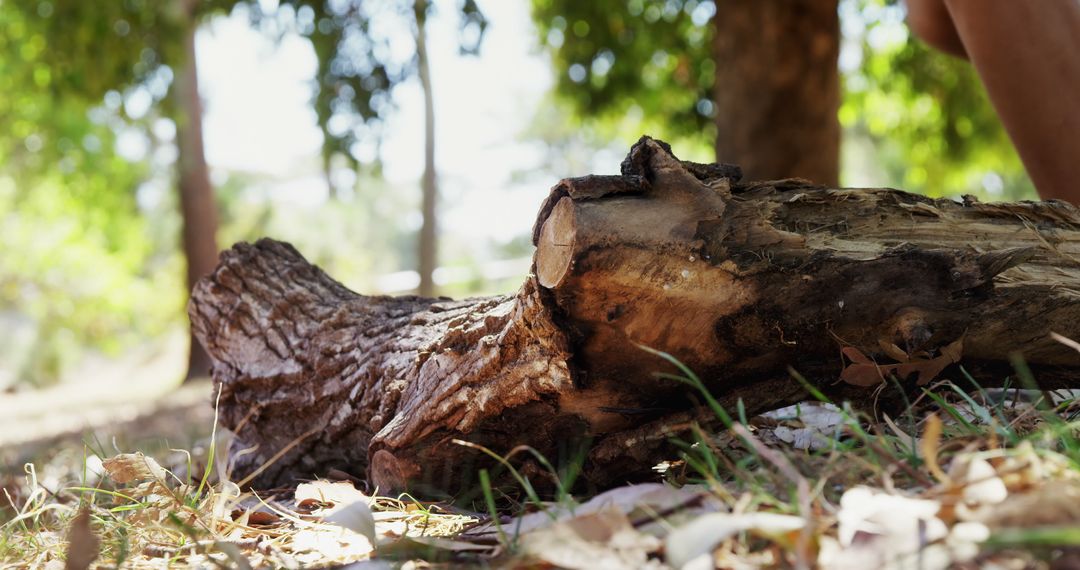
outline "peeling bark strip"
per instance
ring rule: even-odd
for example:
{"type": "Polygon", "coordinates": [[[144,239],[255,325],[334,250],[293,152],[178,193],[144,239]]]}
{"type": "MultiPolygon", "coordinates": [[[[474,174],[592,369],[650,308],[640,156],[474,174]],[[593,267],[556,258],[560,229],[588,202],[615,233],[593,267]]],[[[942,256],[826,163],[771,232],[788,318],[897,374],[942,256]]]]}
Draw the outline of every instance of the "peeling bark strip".
{"type": "Polygon", "coordinates": [[[478,452],[451,442],[456,438],[482,444],[500,454],[525,443],[552,458],[567,454],[569,441],[592,440],[585,477],[601,487],[638,476],[663,455],[669,434],[681,432],[697,417],[696,395],[681,383],[654,377],[672,366],[635,346],[641,344],[670,353],[695,370],[720,401],[731,408],[740,397],[750,414],[794,402],[806,395],[786,371],[793,366],[832,397],[866,404],[872,397],[873,371],[915,371],[924,381],[957,359],[980,381],[994,384],[1009,374],[1008,355],[1020,350],[1044,387],[1080,386],[1080,354],[1050,338],[1050,331],[1080,339],[1080,213],[1061,201],[990,204],[933,199],[893,190],[827,189],[802,180],[742,183],[737,167],[679,162],[664,143],[645,137],[631,149],[619,176],[591,176],[561,181],[542,205],[534,232],[534,271],[515,295],[461,300],[362,296],[350,291],[307,262],[290,245],[265,239],[224,252],[217,270],[197,285],[189,310],[196,334],[215,361],[213,375],[221,390],[221,422],[238,435],[232,456],[239,474],[253,473],[280,450],[295,444],[254,481],[261,487],[338,468],[366,474],[381,489],[453,490],[468,481],[478,452]]]}

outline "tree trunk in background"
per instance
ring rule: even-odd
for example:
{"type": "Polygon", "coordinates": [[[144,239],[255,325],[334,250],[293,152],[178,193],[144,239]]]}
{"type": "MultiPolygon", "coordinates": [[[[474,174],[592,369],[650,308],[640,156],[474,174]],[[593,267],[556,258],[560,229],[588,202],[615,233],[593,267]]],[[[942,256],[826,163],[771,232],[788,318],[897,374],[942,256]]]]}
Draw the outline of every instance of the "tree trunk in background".
{"type": "Polygon", "coordinates": [[[716,161],[739,164],[750,181],[799,177],[826,185],[838,185],[840,128],[837,116],[840,100],[838,64],[840,34],[837,0],[718,0],[714,20],[713,56],[716,63],[714,98],[717,126],[716,161]]]}
{"type": "MultiPolygon", "coordinates": [[[[515,295],[459,300],[357,295],[309,263],[290,245],[269,240],[235,246],[223,254],[217,270],[197,284],[189,310],[197,335],[214,357],[221,424],[236,433],[231,460],[236,472],[264,487],[324,473],[333,468],[362,473],[385,494],[399,489],[454,491],[492,462],[454,440],[467,440],[501,454],[526,444],[553,460],[572,456],[579,442],[591,440],[583,475],[599,487],[652,477],[655,463],[678,456],[669,437],[684,438],[693,422],[709,420],[699,392],[655,372],[677,372],[671,363],[639,346],[665,351],[687,365],[732,416],[741,402],[748,416],[808,398],[808,392],[788,372],[793,368],[829,397],[869,411],[899,390],[877,391],[886,376],[897,375],[904,390],[914,392],[933,378],[965,382],[956,361],[984,387],[999,383],[1013,373],[1009,355],[1020,351],[1043,388],[1080,387],[1080,356],[1049,333],[1080,339],[1080,211],[1065,202],[978,203],[936,199],[885,189],[834,189],[798,181],[738,182],[738,168],[680,162],[663,143],[645,138],[630,151],[619,176],[589,176],[561,181],[541,207],[533,234],[534,269],[515,295]]],[[[527,463],[522,468],[538,487],[546,480],[541,466],[527,463]]]]}
{"type": "MultiPolygon", "coordinates": [[[[178,187],[182,221],[182,243],[187,265],[187,284],[189,292],[199,279],[212,272],[217,262],[218,247],[216,242],[217,212],[205,158],[202,128],[202,105],[198,88],[195,42],[196,22],[188,16],[185,44],[185,62],[177,71],[174,91],[179,152],[178,161],[178,187]]],[[[186,379],[209,375],[210,359],[201,345],[192,334],[186,379]]]]}
{"type": "Polygon", "coordinates": [[[423,219],[419,237],[418,268],[420,279],[418,293],[422,296],[433,296],[435,292],[433,276],[437,263],[437,226],[436,215],[438,194],[435,164],[435,155],[434,110],[432,84],[426,41],[427,0],[416,0],[414,7],[416,30],[416,45],[419,77],[423,91],[425,108],[425,163],[422,181],[422,213],[423,219]]]}

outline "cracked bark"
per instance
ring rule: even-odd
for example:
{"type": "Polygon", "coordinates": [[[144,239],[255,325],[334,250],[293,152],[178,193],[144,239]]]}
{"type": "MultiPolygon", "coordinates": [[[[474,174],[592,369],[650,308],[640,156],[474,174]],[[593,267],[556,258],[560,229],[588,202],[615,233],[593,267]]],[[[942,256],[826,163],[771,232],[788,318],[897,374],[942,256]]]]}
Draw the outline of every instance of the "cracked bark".
{"type": "MultiPolygon", "coordinates": [[[[836,382],[845,363],[839,350],[850,345],[883,364],[899,351],[932,354],[962,338],[962,365],[982,383],[998,383],[1010,374],[1009,354],[1021,352],[1043,387],[1077,386],[1080,355],[1048,337],[1051,331],[1080,338],[1080,214],[1061,201],[990,204],[933,199],[888,189],[831,189],[800,180],[740,183],[737,167],[680,162],[665,144],[645,137],[629,153],[620,175],[566,179],[555,186],[541,208],[534,231],[534,270],[515,295],[460,300],[364,296],[353,293],[310,264],[290,245],[269,240],[237,245],[222,254],[218,269],[196,286],[189,309],[196,333],[214,360],[213,377],[221,389],[221,424],[237,433],[232,458],[239,474],[258,472],[254,485],[269,486],[338,469],[365,474],[382,491],[452,492],[471,481],[473,470],[489,465],[477,451],[453,443],[454,438],[474,442],[501,454],[525,443],[551,458],[568,457],[581,441],[592,442],[585,464],[586,480],[601,487],[647,476],[653,463],[670,452],[669,435],[684,432],[693,421],[704,421],[697,394],[678,381],[656,378],[654,372],[675,372],[671,365],[636,344],[668,352],[695,371],[721,403],[732,409],[741,397],[749,414],[796,402],[807,396],[787,370],[791,366],[831,397],[870,406],[876,390],[836,382]],[[291,444],[296,444],[268,467],[266,461],[291,444]]],[[[942,375],[960,380],[955,366],[942,375]]],[[[539,476],[535,463],[523,468],[539,476]]]]}

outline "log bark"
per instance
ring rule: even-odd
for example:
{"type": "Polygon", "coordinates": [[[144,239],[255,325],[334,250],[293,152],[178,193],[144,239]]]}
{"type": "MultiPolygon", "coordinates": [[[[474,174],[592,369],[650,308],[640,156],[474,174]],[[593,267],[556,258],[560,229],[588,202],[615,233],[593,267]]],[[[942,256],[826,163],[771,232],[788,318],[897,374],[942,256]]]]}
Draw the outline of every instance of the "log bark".
{"type": "Polygon", "coordinates": [[[408,489],[431,493],[455,490],[489,461],[454,439],[472,441],[500,454],[524,443],[551,458],[566,457],[580,441],[592,442],[584,467],[588,481],[601,487],[637,478],[668,452],[669,436],[704,418],[694,389],[654,373],[676,371],[670,363],[639,345],[669,353],[694,370],[722,404],[732,410],[740,398],[749,414],[796,402],[808,396],[787,370],[794,368],[829,396],[865,405],[876,397],[865,371],[899,375],[907,388],[933,376],[959,378],[954,360],[981,382],[998,383],[1012,372],[1008,359],[1020,352],[1044,388],[1078,386],[1080,354],[1050,338],[1050,332],[1080,338],[1080,212],[1064,202],[985,203],[934,199],[889,189],[834,189],[799,180],[740,182],[738,167],[680,162],[663,143],[645,137],[631,149],[619,175],[563,179],[540,208],[534,232],[534,270],[515,295],[460,300],[364,296],[353,293],[310,264],[290,245],[269,240],[237,245],[223,254],[217,270],[198,284],[188,309],[198,336],[214,360],[213,376],[221,391],[221,424],[237,434],[233,457],[237,470],[262,487],[338,469],[362,473],[382,491],[408,489]]]}

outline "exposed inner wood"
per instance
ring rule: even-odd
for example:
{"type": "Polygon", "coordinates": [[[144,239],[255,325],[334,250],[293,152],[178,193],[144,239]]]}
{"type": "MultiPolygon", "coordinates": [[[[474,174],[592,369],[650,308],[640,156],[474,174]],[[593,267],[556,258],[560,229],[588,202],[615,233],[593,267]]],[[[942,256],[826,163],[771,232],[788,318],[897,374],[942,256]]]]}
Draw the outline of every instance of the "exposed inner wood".
{"type": "MultiPolygon", "coordinates": [[[[1074,207],[1061,202],[986,203],[933,199],[893,190],[826,188],[801,180],[740,183],[737,167],[680,162],[663,143],[644,137],[629,153],[620,176],[590,176],[560,181],[541,207],[534,231],[534,272],[514,295],[461,300],[362,296],[345,289],[286,244],[269,240],[235,246],[223,254],[217,270],[197,285],[189,310],[196,333],[215,361],[213,376],[222,389],[222,425],[238,433],[233,455],[239,473],[259,472],[256,485],[270,485],[336,468],[367,475],[380,489],[441,493],[468,484],[478,468],[492,465],[484,455],[453,440],[468,440],[502,454],[524,443],[557,462],[589,441],[585,472],[589,483],[603,487],[647,474],[654,461],[670,457],[669,436],[707,419],[692,388],[655,374],[677,372],[671,364],[639,346],[668,352],[694,370],[719,401],[733,411],[740,398],[749,414],[805,399],[806,393],[788,370],[797,370],[827,395],[869,407],[876,390],[839,382],[846,347],[886,365],[900,359],[940,358],[948,345],[960,347],[961,365],[980,382],[994,385],[1012,373],[1010,355],[1020,352],[1043,387],[1079,386],[1080,355],[1049,337],[1051,331],[1080,338],[1080,217],[1074,207]],[[289,451],[267,468],[262,464],[289,445],[289,451]]],[[[525,462],[524,470],[542,480],[538,463],[525,462]]],[[[941,376],[963,380],[955,365],[941,376]]],[[[900,382],[914,389],[915,377],[900,382]]]]}
{"type": "Polygon", "coordinates": [[[543,287],[550,288],[556,287],[569,270],[574,251],[576,233],[575,226],[573,201],[568,197],[563,197],[556,205],[547,219],[542,225],[536,258],[536,274],[539,282],[543,287]]]}

